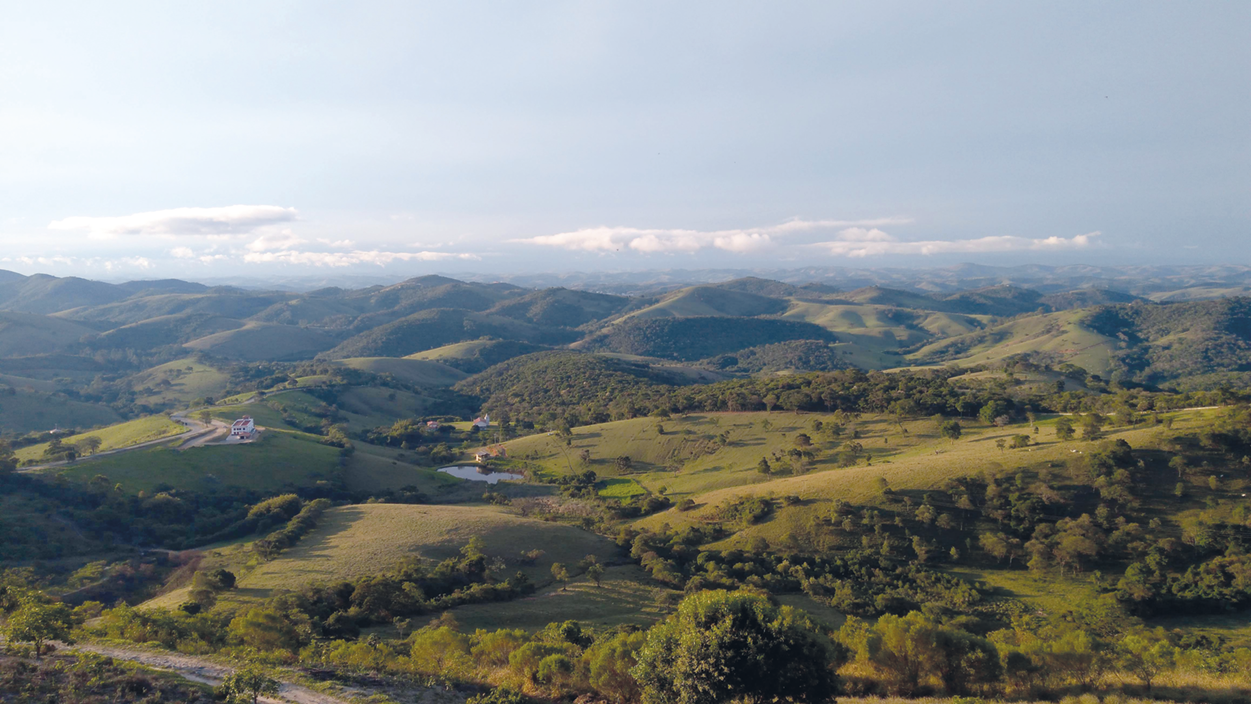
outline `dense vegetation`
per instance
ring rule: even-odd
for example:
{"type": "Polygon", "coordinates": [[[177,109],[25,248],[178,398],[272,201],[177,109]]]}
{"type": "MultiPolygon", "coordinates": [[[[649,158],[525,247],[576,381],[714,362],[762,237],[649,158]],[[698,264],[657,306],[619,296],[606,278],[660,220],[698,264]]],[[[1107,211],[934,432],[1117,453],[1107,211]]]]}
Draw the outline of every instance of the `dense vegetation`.
{"type": "Polygon", "coordinates": [[[613,325],[603,336],[589,339],[589,347],[618,353],[676,360],[692,361],[734,352],[751,346],[795,340],[820,340],[832,342],[836,339],[833,333],[814,324],[778,319],[737,318],[713,316],[684,318],[629,318],[613,325]]]}

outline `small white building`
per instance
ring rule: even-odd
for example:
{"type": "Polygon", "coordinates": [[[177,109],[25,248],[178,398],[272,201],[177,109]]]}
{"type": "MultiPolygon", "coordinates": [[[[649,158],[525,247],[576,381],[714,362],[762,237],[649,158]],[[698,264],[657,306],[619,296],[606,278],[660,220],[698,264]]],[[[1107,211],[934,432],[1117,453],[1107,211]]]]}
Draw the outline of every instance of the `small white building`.
{"type": "Polygon", "coordinates": [[[426,427],[431,430],[437,430],[442,426],[439,422],[431,420],[426,423],[426,427]]]}
{"type": "Polygon", "coordinates": [[[473,419],[472,426],[481,430],[489,428],[490,422],[489,414],[484,414],[483,417],[473,419]]]}
{"type": "Polygon", "coordinates": [[[232,423],[230,436],[244,439],[251,438],[255,431],[255,426],[252,418],[248,416],[244,416],[232,423]]]}

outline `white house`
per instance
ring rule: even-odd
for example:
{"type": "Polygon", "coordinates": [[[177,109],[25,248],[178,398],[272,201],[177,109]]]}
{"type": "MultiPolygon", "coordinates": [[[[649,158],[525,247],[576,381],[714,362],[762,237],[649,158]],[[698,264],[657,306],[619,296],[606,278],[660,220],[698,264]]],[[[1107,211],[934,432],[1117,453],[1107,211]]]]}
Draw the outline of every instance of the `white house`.
{"type": "Polygon", "coordinates": [[[486,429],[490,426],[490,421],[489,414],[484,414],[483,417],[473,419],[472,426],[481,430],[486,429]]]}
{"type": "Polygon", "coordinates": [[[439,422],[431,420],[426,423],[427,428],[431,430],[437,430],[442,426],[439,422]]]}
{"type": "Polygon", "coordinates": [[[248,416],[245,416],[233,422],[231,429],[231,436],[239,438],[251,438],[255,431],[254,421],[248,416]]]}

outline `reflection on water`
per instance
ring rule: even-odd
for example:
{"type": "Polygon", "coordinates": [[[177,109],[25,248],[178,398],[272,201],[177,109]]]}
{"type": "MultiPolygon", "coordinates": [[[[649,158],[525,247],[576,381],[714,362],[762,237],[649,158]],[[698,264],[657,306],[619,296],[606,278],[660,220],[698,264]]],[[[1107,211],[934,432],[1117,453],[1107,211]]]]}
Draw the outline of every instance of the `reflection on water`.
{"type": "Polygon", "coordinates": [[[475,466],[455,466],[438,469],[438,471],[463,479],[474,481],[486,482],[490,484],[495,484],[501,481],[507,481],[524,479],[523,475],[505,472],[492,472],[488,470],[482,470],[475,466]]]}

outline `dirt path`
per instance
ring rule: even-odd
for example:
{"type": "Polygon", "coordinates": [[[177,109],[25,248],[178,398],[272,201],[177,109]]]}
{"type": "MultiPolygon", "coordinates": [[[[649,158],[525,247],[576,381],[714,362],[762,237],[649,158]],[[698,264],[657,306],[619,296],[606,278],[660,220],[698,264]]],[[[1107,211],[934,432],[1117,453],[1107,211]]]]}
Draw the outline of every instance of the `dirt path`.
{"type": "MultiPolygon", "coordinates": [[[[82,643],[71,648],[71,650],[91,652],[121,660],[133,661],[157,669],[174,672],[189,680],[200,683],[216,685],[233,672],[233,668],[193,656],[174,653],[160,653],[87,643],[82,643]]],[[[262,697],[261,701],[271,704],[293,703],[298,704],[348,704],[350,700],[324,694],[300,685],[282,682],[277,698],[262,697]]]]}

